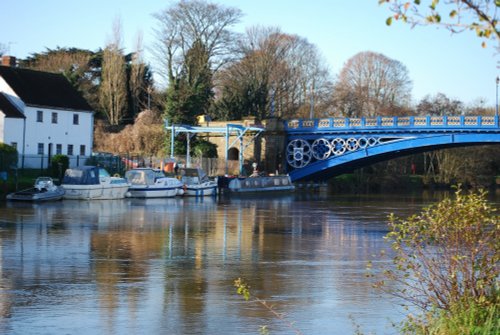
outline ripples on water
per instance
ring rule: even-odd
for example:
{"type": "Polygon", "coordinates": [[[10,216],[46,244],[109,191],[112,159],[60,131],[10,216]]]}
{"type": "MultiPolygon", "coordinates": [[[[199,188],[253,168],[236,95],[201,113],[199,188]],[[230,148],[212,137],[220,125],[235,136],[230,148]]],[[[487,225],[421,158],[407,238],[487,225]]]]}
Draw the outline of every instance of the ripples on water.
{"type": "Polygon", "coordinates": [[[366,277],[366,264],[386,245],[381,238],[387,233],[386,220],[389,213],[407,216],[417,211],[430,200],[419,197],[384,196],[364,197],[330,197],[314,195],[225,199],[132,199],[108,201],[66,201],[42,204],[7,203],[0,206],[0,333],[29,334],[257,334],[260,325],[267,325],[273,334],[293,333],[267,311],[237,296],[232,285],[235,278],[242,277],[251,285],[251,292],[271,303],[305,334],[352,334],[357,323],[365,333],[389,334],[396,333],[389,322],[401,320],[404,316],[396,302],[371,288],[372,280],[366,277]]]}

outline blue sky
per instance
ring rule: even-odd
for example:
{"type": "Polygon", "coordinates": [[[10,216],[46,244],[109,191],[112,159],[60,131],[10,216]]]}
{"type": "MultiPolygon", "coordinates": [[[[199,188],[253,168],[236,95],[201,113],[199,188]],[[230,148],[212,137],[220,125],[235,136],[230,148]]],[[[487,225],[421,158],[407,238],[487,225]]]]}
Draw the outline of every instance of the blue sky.
{"type": "MultiPolygon", "coordinates": [[[[215,2],[241,9],[245,16],[235,30],[242,32],[248,27],[255,25],[280,27],[283,32],[303,36],[317,46],[333,75],[338,74],[346,61],[359,52],[366,51],[378,52],[401,62],[408,68],[413,84],[413,97],[415,102],[426,95],[440,92],[469,104],[482,100],[489,106],[494,106],[496,90],[495,79],[500,72],[497,66],[500,56],[495,53],[493,40],[488,48],[481,48],[481,41],[470,32],[454,35],[445,30],[432,27],[417,27],[413,29],[407,25],[395,22],[391,27],[385,26],[385,19],[391,14],[385,6],[379,6],[377,0],[220,0],[215,2]]],[[[74,47],[95,50],[105,45],[112,31],[112,22],[120,16],[123,28],[123,39],[126,51],[132,51],[138,32],[143,31],[145,48],[152,46],[154,39],[153,29],[158,25],[152,15],[168,7],[174,1],[146,0],[141,1],[123,0],[42,0],[3,1],[0,13],[0,43],[8,45],[11,55],[24,58],[35,52],[43,52],[45,48],[74,47]]],[[[146,54],[146,61],[153,63],[153,59],[146,54]]]]}

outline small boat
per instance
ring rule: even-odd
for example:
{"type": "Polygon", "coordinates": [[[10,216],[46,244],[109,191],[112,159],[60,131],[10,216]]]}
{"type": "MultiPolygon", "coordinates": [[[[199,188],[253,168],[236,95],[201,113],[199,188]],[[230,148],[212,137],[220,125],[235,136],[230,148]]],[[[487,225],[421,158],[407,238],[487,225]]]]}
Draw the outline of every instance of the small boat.
{"type": "Polygon", "coordinates": [[[217,182],[209,179],[207,175],[202,169],[198,168],[180,168],[179,171],[181,177],[181,181],[184,185],[184,195],[191,196],[215,196],[217,193],[217,182]]]}
{"type": "Polygon", "coordinates": [[[33,188],[18,191],[7,195],[7,200],[28,201],[48,201],[61,200],[65,192],[65,191],[62,187],[55,185],[51,177],[38,177],[35,181],[33,188]]]}
{"type": "Polygon", "coordinates": [[[118,177],[112,177],[103,167],[89,166],[84,166],[76,168],[67,169],[61,186],[65,189],[64,199],[79,199],[88,200],[97,199],[101,200],[108,199],[123,199],[130,185],[124,178],[118,177]]]}
{"type": "Polygon", "coordinates": [[[182,195],[184,192],[182,182],[176,178],[166,177],[162,170],[147,168],[136,168],[126,172],[125,177],[131,185],[126,195],[127,197],[142,198],[155,198],[174,197],[178,195],[182,195]]]}
{"type": "Polygon", "coordinates": [[[272,176],[251,176],[247,178],[235,178],[230,181],[228,185],[228,190],[235,193],[266,192],[292,192],[295,188],[291,181],[290,177],[287,175],[276,175],[272,176]]]}

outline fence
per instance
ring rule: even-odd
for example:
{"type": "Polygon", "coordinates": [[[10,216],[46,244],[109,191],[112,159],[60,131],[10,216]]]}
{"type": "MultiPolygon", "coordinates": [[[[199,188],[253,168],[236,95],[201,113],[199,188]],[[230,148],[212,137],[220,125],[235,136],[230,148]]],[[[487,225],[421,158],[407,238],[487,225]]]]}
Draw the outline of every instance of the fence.
{"type": "MultiPolygon", "coordinates": [[[[85,165],[96,165],[104,167],[111,174],[118,174],[123,175],[128,170],[139,167],[145,167],[160,168],[167,172],[173,172],[173,165],[175,160],[180,166],[186,166],[186,156],[181,156],[170,158],[163,158],[151,156],[146,156],[125,154],[115,155],[107,153],[97,153],[90,156],[68,156],[70,168],[85,165]]],[[[0,171],[27,170],[40,170],[42,173],[51,167],[51,161],[49,155],[18,155],[17,167],[14,158],[4,153],[0,153],[0,171]]],[[[208,158],[190,157],[190,167],[201,167],[209,176],[218,176],[225,175],[227,165],[227,174],[232,175],[239,175],[239,162],[232,160],[227,161],[223,158],[208,158]]],[[[252,170],[250,166],[245,165],[244,169],[246,173],[250,174],[252,170]]]]}
{"type": "MultiPolygon", "coordinates": [[[[47,169],[51,166],[51,157],[47,155],[25,155],[19,154],[17,164],[17,169],[38,169],[42,170],[47,169]]],[[[89,156],[83,156],[77,155],[79,156],[68,156],[69,162],[69,167],[74,167],[81,166],[87,164],[87,159],[88,161],[89,156]]]]}

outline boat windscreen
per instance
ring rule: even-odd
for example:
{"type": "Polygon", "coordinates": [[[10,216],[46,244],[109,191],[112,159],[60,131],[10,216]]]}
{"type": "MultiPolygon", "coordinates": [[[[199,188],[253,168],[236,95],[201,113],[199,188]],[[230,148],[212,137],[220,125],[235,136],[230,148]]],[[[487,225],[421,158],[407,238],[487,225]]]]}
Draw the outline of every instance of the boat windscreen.
{"type": "Polygon", "coordinates": [[[99,180],[98,171],[95,169],[67,169],[64,176],[63,180],[63,184],[72,185],[89,185],[100,184],[99,180]]]}

